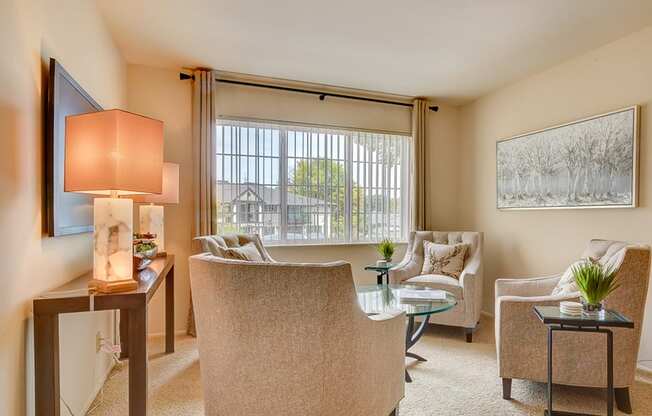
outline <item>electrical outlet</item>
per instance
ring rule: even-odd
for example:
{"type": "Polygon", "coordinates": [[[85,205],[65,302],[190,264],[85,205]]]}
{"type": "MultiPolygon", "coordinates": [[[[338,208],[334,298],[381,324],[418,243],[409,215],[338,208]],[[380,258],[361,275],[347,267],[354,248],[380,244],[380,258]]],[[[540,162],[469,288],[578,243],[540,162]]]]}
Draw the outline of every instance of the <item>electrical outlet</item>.
{"type": "Polygon", "coordinates": [[[96,353],[99,353],[100,351],[102,346],[103,340],[104,339],[100,331],[99,330],[96,334],[96,353]]]}

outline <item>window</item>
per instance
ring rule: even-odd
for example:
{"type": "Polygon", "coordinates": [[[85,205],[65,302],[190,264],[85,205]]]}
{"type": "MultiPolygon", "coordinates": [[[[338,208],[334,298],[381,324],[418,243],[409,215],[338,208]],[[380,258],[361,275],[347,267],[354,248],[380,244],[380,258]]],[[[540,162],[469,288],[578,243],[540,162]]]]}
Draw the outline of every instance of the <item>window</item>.
{"type": "Polygon", "coordinates": [[[217,215],[218,233],[238,232],[259,233],[266,242],[302,243],[316,242],[374,242],[382,239],[405,240],[407,236],[409,205],[409,174],[410,136],[306,126],[220,119],[217,124],[216,162],[217,170],[217,215]]]}

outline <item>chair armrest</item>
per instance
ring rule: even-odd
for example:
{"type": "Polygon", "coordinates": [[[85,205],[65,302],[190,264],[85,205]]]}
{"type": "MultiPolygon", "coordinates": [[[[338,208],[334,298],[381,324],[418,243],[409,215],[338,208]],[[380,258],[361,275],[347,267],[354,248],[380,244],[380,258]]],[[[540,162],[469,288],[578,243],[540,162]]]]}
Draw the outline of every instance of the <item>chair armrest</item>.
{"type": "Polygon", "coordinates": [[[414,257],[411,252],[407,252],[404,258],[398,265],[393,268],[389,270],[389,279],[390,283],[399,283],[416,276],[420,274],[423,265],[418,265],[414,257]]]}
{"type": "MultiPolygon", "coordinates": [[[[460,275],[459,281],[461,286],[465,288],[473,284],[475,280],[479,280],[475,276],[481,276],[481,255],[476,255],[468,261],[460,275]]],[[[482,285],[482,282],[478,283],[482,285]]]]}
{"type": "Polygon", "coordinates": [[[512,343],[532,343],[532,339],[542,332],[545,333],[545,328],[533,311],[533,306],[558,306],[560,301],[571,300],[577,301],[579,293],[552,296],[535,296],[531,297],[517,296],[501,296],[496,298],[495,311],[495,333],[496,347],[500,361],[502,351],[501,347],[503,342],[512,343]]]}
{"type": "Polygon", "coordinates": [[[522,296],[526,297],[539,296],[549,296],[561,277],[561,273],[553,275],[533,278],[511,279],[497,279],[495,282],[495,295],[496,299],[503,296],[522,296]]]}
{"type": "Polygon", "coordinates": [[[356,334],[355,352],[351,351],[355,356],[352,372],[353,376],[351,388],[357,388],[370,380],[376,380],[368,399],[374,401],[376,407],[381,406],[388,415],[404,396],[406,315],[400,309],[366,317],[360,332],[356,334]]]}

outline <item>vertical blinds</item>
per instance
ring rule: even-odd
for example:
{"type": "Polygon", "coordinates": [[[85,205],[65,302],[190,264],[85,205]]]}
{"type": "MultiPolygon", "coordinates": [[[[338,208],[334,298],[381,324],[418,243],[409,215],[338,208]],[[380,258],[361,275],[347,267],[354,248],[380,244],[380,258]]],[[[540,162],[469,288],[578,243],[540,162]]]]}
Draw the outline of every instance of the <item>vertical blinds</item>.
{"type": "Polygon", "coordinates": [[[387,238],[403,241],[407,236],[409,205],[409,174],[410,136],[319,127],[219,119],[216,127],[217,211],[218,228],[220,233],[237,232],[259,233],[265,241],[289,243],[324,242],[372,242],[387,238]]]}

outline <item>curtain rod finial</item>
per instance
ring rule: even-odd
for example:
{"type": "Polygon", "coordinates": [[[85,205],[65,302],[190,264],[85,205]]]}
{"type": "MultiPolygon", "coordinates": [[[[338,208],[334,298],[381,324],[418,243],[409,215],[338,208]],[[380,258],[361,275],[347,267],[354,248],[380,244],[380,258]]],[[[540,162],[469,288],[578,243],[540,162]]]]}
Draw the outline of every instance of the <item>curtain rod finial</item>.
{"type": "Polygon", "coordinates": [[[432,111],[437,112],[439,110],[439,106],[431,106],[428,108],[432,111]]]}
{"type": "Polygon", "coordinates": [[[179,75],[179,79],[182,80],[186,80],[190,79],[194,80],[195,79],[194,75],[184,74],[186,73],[180,73],[179,75]]]}

